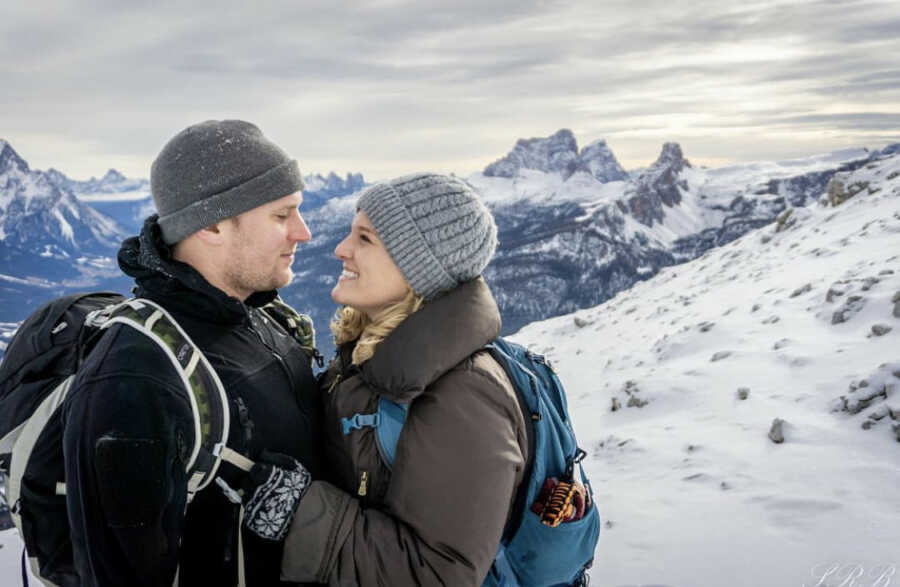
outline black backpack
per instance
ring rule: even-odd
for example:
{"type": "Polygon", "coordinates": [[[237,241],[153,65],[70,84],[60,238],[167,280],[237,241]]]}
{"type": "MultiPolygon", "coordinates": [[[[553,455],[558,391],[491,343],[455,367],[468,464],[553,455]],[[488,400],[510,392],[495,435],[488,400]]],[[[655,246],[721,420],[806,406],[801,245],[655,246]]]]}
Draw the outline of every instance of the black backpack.
{"type": "MultiPolygon", "coordinates": [[[[7,499],[12,519],[24,540],[32,573],[41,579],[63,587],[77,583],[66,506],[61,420],[59,411],[78,370],[107,327],[118,322],[140,331],[163,350],[182,380],[194,414],[195,442],[187,463],[188,500],[212,481],[222,459],[248,471],[253,462],[225,446],[229,431],[230,417],[227,398],[218,376],[203,354],[169,314],[155,303],[145,299],[127,299],[115,293],[91,293],[66,296],[47,303],[34,312],[20,327],[8,347],[0,367],[0,474],[5,475],[7,499]]],[[[307,346],[313,346],[311,322],[279,301],[275,308],[266,312],[298,339],[305,333],[307,346]]]]}

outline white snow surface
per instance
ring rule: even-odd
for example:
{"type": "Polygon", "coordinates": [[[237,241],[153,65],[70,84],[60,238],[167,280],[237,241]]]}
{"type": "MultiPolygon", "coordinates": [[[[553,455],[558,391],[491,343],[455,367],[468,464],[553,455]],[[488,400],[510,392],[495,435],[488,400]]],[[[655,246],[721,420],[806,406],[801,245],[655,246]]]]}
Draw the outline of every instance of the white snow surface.
{"type": "MultiPolygon", "coordinates": [[[[772,224],[684,265],[670,267],[597,307],[530,325],[511,337],[550,357],[568,390],[569,406],[604,524],[591,573],[591,585],[603,587],[832,587],[900,585],[900,444],[893,429],[900,417],[900,320],[894,316],[894,299],[900,297],[900,156],[849,173],[845,185],[868,184],[857,195],[836,208],[815,203],[810,210],[795,210],[796,222],[779,232],[772,224]],[[766,436],[775,417],[785,420],[784,443],[776,444],[766,436]],[[840,408],[864,404],[869,405],[854,415],[840,408]],[[892,329],[880,336],[872,332],[875,325],[892,329]],[[737,397],[739,387],[747,390],[747,399],[737,397]],[[836,312],[845,320],[833,323],[836,312]]],[[[21,544],[13,531],[0,533],[0,578],[17,578],[21,544]]]]}
{"type": "Polygon", "coordinates": [[[817,205],[793,226],[779,233],[771,225],[687,264],[668,268],[598,307],[530,325],[511,338],[549,356],[567,388],[570,408],[604,523],[591,576],[593,586],[655,585],[705,587],[740,586],[889,585],[894,572],[900,574],[900,444],[891,426],[900,425],[900,319],[894,317],[892,298],[900,293],[900,158],[896,157],[853,174],[854,181],[872,181],[868,189],[836,208],[817,205]],[[885,392],[855,416],[840,410],[843,396],[853,402],[872,389],[885,392]],[[834,313],[847,307],[850,296],[860,296],[861,309],[839,324],[831,324],[834,313]],[[766,436],[775,417],[786,421],[784,444],[775,444],[766,436]],[[871,332],[877,323],[893,329],[880,337],[871,332]],[[746,401],[737,397],[738,387],[750,389],[746,401]],[[611,411],[614,398],[622,407],[611,411]]]}

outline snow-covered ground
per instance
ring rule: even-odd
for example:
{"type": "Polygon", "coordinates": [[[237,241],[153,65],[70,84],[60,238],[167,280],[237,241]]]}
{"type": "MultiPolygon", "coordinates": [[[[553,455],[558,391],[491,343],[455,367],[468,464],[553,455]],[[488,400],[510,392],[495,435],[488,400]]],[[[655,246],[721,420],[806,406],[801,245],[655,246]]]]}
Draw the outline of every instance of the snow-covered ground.
{"type": "Polygon", "coordinates": [[[513,338],[549,355],[568,389],[571,410],[605,525],[592,572],[592,586],[653,585],[704,587],[900,585],[900,215],[900,157],[858,171],[846,184],[869,182],[869,186],[840,206],[795,210],[796,222],[778,233],[773,224],[685,265],[672,267],[595,308],[527,326],[513,338]],[[767,435],[775,418],[785,420],[783,444],[775,444],[767,435]]]}
{"type": "MultiPolygon", "coordinates": [[[[884,587],[900,584],[900,190],[900,156],[863,167],[843,183],[862,190],[841,205],[797,209],[783,222],[751,233],[688,264],[671,267],[600,306],[530,325],[513,337],[551,358],[568,390],[570,407],[604,523],[591,576],[592,586],[745,587],[884,587]],[[784,420],[782,444],[768,436],[774,419],[784,420]]],[[[15,584],[21,550],[12,531],[0,534],[0,578],[15,584]]]]}

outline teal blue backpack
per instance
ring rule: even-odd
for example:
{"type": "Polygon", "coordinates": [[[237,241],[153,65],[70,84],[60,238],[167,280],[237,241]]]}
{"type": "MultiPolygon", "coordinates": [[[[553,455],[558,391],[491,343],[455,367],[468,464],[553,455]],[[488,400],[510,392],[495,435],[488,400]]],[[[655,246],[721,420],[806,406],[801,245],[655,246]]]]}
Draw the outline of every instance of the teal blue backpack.
{"type": "MultiPolygon", "coordinates": [[[[516,505],[508,522],[494,563],[483,585],[493,587],[586,585],[586,571],[592,564],[600,528],[600,521],[590,485],[580,464],[585,454],[577,445],[568,412],[565,392],[559,379],[542,356],[534,354],[517,344],[499,338],[485,347],[506,372],[520,398],[526,421],[532,425],[530,460],[516,499],[516,505]],[[552,526],[546,524],[529,506],[538,499],[546,478],[573,481],[576,464],[579,468],[581,481],[590,496],[590,504],[581,519],[552,526]]],[[[379,402],[378,414],[374,419],[377,440],[389,467],[393,464],[396,446],[405,421],[407,406],[395,403],[382,397],[379,402]]]]}

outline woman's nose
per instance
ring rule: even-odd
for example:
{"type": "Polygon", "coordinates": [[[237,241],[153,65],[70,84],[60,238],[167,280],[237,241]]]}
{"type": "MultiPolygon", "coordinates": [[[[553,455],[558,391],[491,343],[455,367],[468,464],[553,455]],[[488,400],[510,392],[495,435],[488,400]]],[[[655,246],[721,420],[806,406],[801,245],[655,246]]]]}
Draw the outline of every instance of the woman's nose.
{"type": "Polygon", "coordinates": [[[348,243],[349,236],[341,240],[335,248],[334,253],[336,257],[342,260],[349,258],[350,254],[350,247],[348,243]]]}

